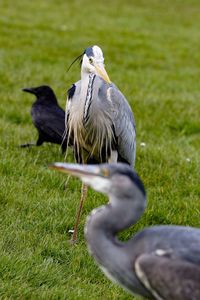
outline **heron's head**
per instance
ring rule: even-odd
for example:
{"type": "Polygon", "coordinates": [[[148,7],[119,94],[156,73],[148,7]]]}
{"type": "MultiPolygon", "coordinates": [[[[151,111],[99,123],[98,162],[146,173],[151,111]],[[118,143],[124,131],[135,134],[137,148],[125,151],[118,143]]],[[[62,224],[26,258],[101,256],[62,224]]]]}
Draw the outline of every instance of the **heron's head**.
{"type": "Polygon", "coordinates": [[[85,50],[82,59],[82,63],[81,65],[82,73],[92,73],[99,76],[103,78],[106,82],[111,83],[111,82],[107,73],[104,66],[104,60],[103,53],[100,47],[96,46],[89,47],[85,50]]]}
{"type": "Polygon", "coordinates": [[[109,164],[91,165],[72,164],[62,163],[55,163],[49,166],[51,169],[55,169],[61,172],[73,175],[80,178],[85,184],[90,186],[97,191],[101,192],[108,195],[113,195],[119,198],[129,197],[131,198],[137,193],[141,193],[145,198],[145,189],[143,184],[141,180],[137,174],[132,169],[128,164],[118,163],[109,164]]]}
{"type": "Polygon", "coordinates": [[[46,85],[42,85],[42,86],[27,88],[23,88],[22,91],[30,93],[35,95],[37,98],[49,101],[49,102],[53,102],[57,101],[56,97],[53,91],[50,87],[46,85]]]}

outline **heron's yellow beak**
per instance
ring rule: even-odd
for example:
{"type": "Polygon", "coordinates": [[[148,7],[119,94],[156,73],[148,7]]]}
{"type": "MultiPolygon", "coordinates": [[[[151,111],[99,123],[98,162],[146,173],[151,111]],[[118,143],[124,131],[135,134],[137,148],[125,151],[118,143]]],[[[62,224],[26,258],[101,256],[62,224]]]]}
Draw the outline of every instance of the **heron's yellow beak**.
{"type": "Polygon", "coordinates": [[[100,77],[102,77],[107,83],[111,83],[111,80],[110,80],[108,75],[103,65],[95,64],[94,62],[94,66],[96,70],[96,71],[100,77]]]}

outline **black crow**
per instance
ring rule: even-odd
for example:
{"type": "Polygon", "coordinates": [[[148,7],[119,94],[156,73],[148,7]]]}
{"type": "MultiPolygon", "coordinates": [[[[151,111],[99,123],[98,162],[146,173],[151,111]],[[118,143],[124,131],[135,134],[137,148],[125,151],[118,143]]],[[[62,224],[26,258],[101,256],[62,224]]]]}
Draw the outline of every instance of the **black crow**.
{"type": "Polygon", "coordinates": [[[66,152],[67,142],[64,138],[65,128],[65,113],[63,109],[59,105],[56,97],[52,89],[48,86],[44,85],[45,86],[41,86],[32,88],[24,88],[23,91],[36,95],[36,100],[33,104],[31,110],[31,115],[33,123],[37,129],[39,134],[38,139],[36,143],[32,143],[22,144],[21,147],[28,147],[34,145],[39,146],[43,144],[43,142],[48,142],[58,144],[60,144],[63,152],[66,152]]]}

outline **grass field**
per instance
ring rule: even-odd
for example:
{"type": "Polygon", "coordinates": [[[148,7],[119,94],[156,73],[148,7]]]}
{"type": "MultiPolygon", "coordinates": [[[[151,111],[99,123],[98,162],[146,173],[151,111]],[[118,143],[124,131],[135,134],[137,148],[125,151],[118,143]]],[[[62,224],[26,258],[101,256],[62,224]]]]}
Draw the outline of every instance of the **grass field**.
{"type": "MultiPolygon", "coordinates": [[[[80,242],[74,247],[68,245],[69,236],[68,230],[73,228],[74,218],[80,194],[80,182],[72,177],[64,189],[65,175],[48,170],[47,165],[52,162],[64,160],[58,146],[47,144],[39,148],[21,149],[17,146],[25,142],[37,140],[37,133],[31,122],[29,111],[34,98],[30,95],[21,92],[20,88],[48,84],[55,90],[62,107],[65,107],[66,91],[80,76],[79,66],[75,66],[67,73],[67,68],[74,58],[88,46],[96,44],[103,48],[106,61],[106,67],[111,79],[127,97],[134,112],[137,126],[137,154],[136,169],[145,183],[148,194],[148,206],[146,212],[137,224],[121,235],[122,239],[127,239],[138,230],[153,224],[179,224],[200,227],[200,187],[199,183],[200,151],[200,1],[168,0],[164,1],[154,0],[128,0],[92,1],[85,0],[66,1],[62,0],[54,1],[46,0],[25,1],[0,0],[0,116],[1,187],[0,192],[0,299],[64,299],[77,300],[132,299],[134,298],[112,283],[101,273],[88,253],[83,235],[83,228],[86,216],[92,209],[106,202],[105,197],[90,190],[84,209],[80,230],[80,242]],[[145,147],[139,146],[142,142],[146,143],[145,147]]],[[[67,161],[73,161],[72,152],[68,153],[67,161]]]]}

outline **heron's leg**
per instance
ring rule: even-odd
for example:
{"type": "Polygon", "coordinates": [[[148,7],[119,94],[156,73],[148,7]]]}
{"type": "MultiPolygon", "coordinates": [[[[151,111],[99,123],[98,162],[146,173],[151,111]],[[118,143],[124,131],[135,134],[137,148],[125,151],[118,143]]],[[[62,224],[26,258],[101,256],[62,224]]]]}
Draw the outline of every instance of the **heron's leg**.
{"type": "Polygon", "coordinates": [[[78,228],[78,224],[79,226],[82,211],[83,207],[84,200],[86,199],[88,187],[83,183],[82,182],[81,194],[81,198],[79,206],[77,213],[75,225],[74,227],[74,231],[72,236],[71,243],[74,244],[77,240],[78,228]]]}
{"type": "Polygon", "coordinates": [[[68,175],[66,180],[64,184],[64,189],[67,189],[67,187],[69,180],[71,177],[71,175],[68,175]]]}

